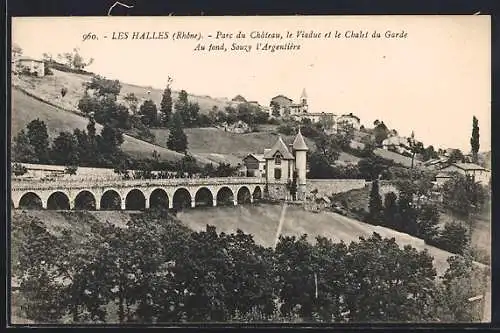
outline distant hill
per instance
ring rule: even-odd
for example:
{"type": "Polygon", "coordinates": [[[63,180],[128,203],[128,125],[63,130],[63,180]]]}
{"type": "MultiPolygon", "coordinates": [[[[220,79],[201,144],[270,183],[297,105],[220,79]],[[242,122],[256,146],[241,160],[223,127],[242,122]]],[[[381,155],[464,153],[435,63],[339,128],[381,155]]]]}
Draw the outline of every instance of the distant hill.
{"type": "MultiPolygon", "coordinates": [[[[84,88],[83,84],[91,80],[91,75],[66,72],[52,69],[53,75],[46,76],[42,78],[30,77],[13,77],[13,85],[18,86],[29,92],[34,93],[45,99],[53,101],[65,108],[78,111],[78,103],[84,93],[84,88]],[[60,94],[61,87],[66,87],[67,93],[63,99],[60,94]]],[[[161,101],[163,90],[150,87],[141,86],[120,82],[122,87],[118,100],[122,101],[125,96],[130,93],[134,93],[142,104],[143,100],[152,99],[158,106],[161,101]]],[[[207,113],[216,105],[221,110],[232,104],[229,100],[213,98],[209,96],[199,96],[190,94],[187,90],[189,102],[198,103],[200,107],[200,112],[207,113]]],[[[179,92],[174,90],[172,93],[173,100],[177,99],[179,92]]]]}

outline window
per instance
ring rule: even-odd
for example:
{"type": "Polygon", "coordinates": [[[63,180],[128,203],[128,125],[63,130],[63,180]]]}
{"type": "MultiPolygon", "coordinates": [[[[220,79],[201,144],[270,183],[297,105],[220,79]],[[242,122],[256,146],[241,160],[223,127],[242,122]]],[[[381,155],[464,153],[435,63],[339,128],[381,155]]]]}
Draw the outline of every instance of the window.
{"type": "Polygon", "coordinates": [[[275,155],[275,165],[281,165],[281,161],[282,157],[279,153],[275,155]]]}
{"type": "Polygon", "coordinates": [[[274,175],[275,175],[275,179],[281,179],[281,168],[275,168],[274,175]]]}

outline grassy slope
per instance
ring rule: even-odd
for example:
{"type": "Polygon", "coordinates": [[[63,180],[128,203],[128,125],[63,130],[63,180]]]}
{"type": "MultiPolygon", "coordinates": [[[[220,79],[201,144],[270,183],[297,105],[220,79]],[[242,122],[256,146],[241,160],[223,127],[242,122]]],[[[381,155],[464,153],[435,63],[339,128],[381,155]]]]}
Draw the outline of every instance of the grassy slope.
{"type": "MultiPolygon", "coordinates": [[[[192,128],[184,130],[188,138],[189,149],[192,153],[203,156],[216,162],[222,161],[236,163],[241,162],[241,158],[250,153],[262,154],[265,148],[271,148],[279,136],[275,133],[269,132],[258,132],[243,134],[237,134],[214,128],[192,128]]],[[[155,143],[161,146],[165,146],[168,136],[168,130],[164,129],[152,129],[156,139],[155,143]]],[[[282,136],[283,140],[288,144],[293,142],[294,136],[282,136]]],[[[314,147],[314,143],[310,140],[306,139],[307,143],[309,147],[314,147]]]]}
{"type": "MultiPolygon", "coordinates": [[[[54,75],[41,78],[13,78],[13,84],[17,85],[31,92],[35,92],[43,97],[60,104],[65,108],[77,110],[78,102],[84,93],[83,84],[90,81],[91,77],[88,75],[64,72],[52,69],[54,75]],[[60,92],[62,87],[66,87],[68,91],[65,97],[61,99],[60,92]]],[[[150,87],[143,87],[121,82],[122,87],[119,97],[120,100],[129,93],[133,93],[138,97],[140,104],[145,99],[151,99],[159,106],[163,92],[161,89],[154,89],[150,87]]],[[[214,105],[221,109],[228,105],[228,101],[223,99],[217,99],[206,96],[202,96],[188,95],[189,101],[199,103],[201,112],[206,113],[211,110],[214,105]]],[[[177,99],[178,94],[177,90],[172,92],[174,100],[177,99]]]]}
{"type": "MultiPolygon", "coordinates": [[[[442,275],[448,267],[446,260],[451,254],[447,252],[425,244],[416,238],[385,228],[374,226],[333,213],[326,212],[316,213],[307,212],[298,207],[288,205],[281,234],[298,236],[307,233],[311,242],[318,235],[330,238],[335,241],[343,241],[347,243],[359,240],[359,237],[369,237],[373,232],[377,232],[383,237],[395,238],[399,246],[411,245],[419,250],[427,250],[434,259],[434,265],[437,271],[438,275],[442,275]]],[[[249,205],[233,207],[214,207],[188,210],[179,213],[177,217],[190,228],[197,231],[204,230],[207,224],[213,225],[217,227],[218,232],[235,232],[238,228],[253,235],[256,242],[264,246],[273,246],[275,239],[282,208],[280,205],[249,205]]],[[[79,237],[86,237],[86,233],[90,232],[90,222],[97,221],[109,221],[123,227],[130,218],[130,212],[116,211],[78,212],[28,211],[27,214],[38,217],[45,222],[51,232],[57,233],[61,228],[71,228],[79,237]]],[[[17,322],[24,323],[28,322],[21,315],[18,308],[13,303],[13,314],[17,322]]],[[[490,305],[491,293],[487,292],[486,310],[490,305]]],[[[489,316],[486,312],[484,320],[489,321],[489,316]]],[[[14,216],[22,211],[15,210],[14,216]]]]}
{"type": "MultiPolygon", "coordinates": [[[[19,90],[12,88],[12,109],[11,132],[11,137],[13,137],[31,121],[37,118],[42,120],[47,124],[49,135],[52,138],[58,135],[61,130],[71,131],[75,128],[85,129],[88,123],[87,119],[70,112],[62,110],[42,102],[25,94],[19,90]]],[[[154,150],[158,151],[163,159],[168,160],[174,160],[182,157],[182,155],[164,148],[133,138],[129,136],[124,136],[124,142],[121,148],[127,153],[136,157],[151,157],[154,150]]],[[[97,125],[98,132],[103,126],[97,125]]]]}
{"type": "MultiPolygon", "coordinates": [[[[343,241],[347,243],[358,240],[361,236],[368,237],[375,231],[383,237],[395,237],[400,245],[410,244],[420,250],[427,248],[435,259],[435,264],[438,271],[442,272],[447,268],[446,259],[450,254],[444,251],[422,244],[418,239],[384,228],[374,226],[333,213],[325,212],[317,213],[307,212],[296,206],[288,206],[282,231],[282,235],[295,235],[308,234],[311,241],[318,235],[330,238],[336,241],[343,241]]],[[[280,216],[282,207],[278,205],[260,204],[231,207],[200,208],[180,212],[177,217],[193,230],[203,230],[207,224],[216,225],[218,232],[232,232],[240,229],[253,235],[256,242],[264,246],[273,246],[280,216]]],[[[73,212],[39,211],[24,211],[29,215],[38,217],[45,222],[51,232],[57,233],[63,228],[71,228],[77,235],[84,237],[86,233],[90,231],[90,225],[86,225],[84,221],[109,221],[121,226],[125,225],[130,213],[121,211],[73,212]]],[[[16,216],[23,211],[15,210],[12,216],[16,216]]]]}

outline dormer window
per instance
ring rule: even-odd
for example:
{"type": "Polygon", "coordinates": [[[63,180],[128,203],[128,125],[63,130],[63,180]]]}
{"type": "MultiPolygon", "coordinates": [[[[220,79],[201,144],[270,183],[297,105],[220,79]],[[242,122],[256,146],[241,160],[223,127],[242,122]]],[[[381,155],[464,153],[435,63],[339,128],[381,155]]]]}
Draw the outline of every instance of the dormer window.
{"type": "Polygon", "coordinates": [[[275,165],[281,165],[282,156],[278,153],[275,156],[275,165]]]}

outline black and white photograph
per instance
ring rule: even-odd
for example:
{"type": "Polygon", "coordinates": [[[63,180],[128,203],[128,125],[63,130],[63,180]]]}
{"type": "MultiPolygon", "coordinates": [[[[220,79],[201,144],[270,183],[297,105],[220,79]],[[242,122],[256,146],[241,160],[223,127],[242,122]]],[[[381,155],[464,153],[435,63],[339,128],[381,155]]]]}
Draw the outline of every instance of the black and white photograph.
{"type": "Polygon", "coordinates": [[[11,33],[10,206],[10,325],[163,325],[223,323],[227,325],[324,323],[329,324],[490,323],[491,311],[491,19],[489,15],[377,16],[301,16],[13,17],[11,33]]]}

